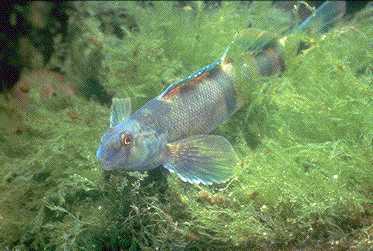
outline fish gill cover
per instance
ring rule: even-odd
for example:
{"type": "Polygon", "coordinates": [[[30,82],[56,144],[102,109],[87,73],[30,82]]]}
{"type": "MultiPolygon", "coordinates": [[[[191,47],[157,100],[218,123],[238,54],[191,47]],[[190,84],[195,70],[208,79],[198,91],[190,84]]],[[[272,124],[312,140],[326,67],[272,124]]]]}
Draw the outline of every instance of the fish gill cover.
{"type": "MultiPolygon", "coordinates": [[[[288,37],[282,54],[287,68],[280,76],[253,76],[251,85],[240,85],[241,93],[249,102],[228,121],[217,129],[217,133],[229,139],[239,154],[242,163],[234,169],[235,177],[227,183],[212,187],[190,185],[158,169],[146,173],[128,172],[102,172],[95,156],[101,134],[108,127],[111,97],[134,97],[136,109],[156,95],[168,84],[219,58],[237,32],[247,30],[255,38],[260,30],[277,37],[299,21],[294,8],[287,12],[267,2],[139,2],[73,2],[63,7],[67,17],[65,32],[53,36],[53,53],[41,69],[40,63],[23,71],[20,79],[12,89],[0,95],[0,245],[2,249],[132,250],[286,248],[349,248],[368,249],[372,247],[372,132],[372,10],[370,6],[351,16],[325,34],[296,34],[288,37]],[[300,40],[308,49],[299,51],[300,40]]],[[[45,20],[34,3],[19,6],[16,10],[32,22],[35,32],[45,20]]],[[[26,51],[32,55],[36,53],[39,57],[37,44],[26,51]]],[[[305,3],[297,3],[299,9],[305,3]]]]}

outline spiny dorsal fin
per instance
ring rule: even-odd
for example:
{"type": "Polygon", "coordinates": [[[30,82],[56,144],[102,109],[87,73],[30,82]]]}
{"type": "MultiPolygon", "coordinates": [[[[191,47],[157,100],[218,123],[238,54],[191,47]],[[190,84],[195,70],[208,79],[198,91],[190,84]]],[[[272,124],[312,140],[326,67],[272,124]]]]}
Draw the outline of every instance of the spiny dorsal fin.
{"type": "Polygon", "coordinates": [[[179,93],[186,88],[194,85],[201,82],[204,79],[209,76],[212,71],[216,69],[220,65],[221,65],[225,57],[226,51],[223,56],[219,59],[212,63],[194,72],[185,78],[172,83],[161,92],[160,97],[160,98],[164,99],[168,99],[174,96],[179,93]]]}

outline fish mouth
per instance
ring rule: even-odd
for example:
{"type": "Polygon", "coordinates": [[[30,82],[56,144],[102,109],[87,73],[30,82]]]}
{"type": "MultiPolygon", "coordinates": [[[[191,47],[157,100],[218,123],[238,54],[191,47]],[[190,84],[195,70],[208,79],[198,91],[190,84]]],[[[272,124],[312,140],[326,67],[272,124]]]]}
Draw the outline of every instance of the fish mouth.
{"type": "Polygon", "coordinates": [[[103,170],[107,170],[108,171],[112,170],[117,169],[116,164],[111,161],[105,158],[105,156],[104,151],[102,146],[101,146],[97,149],[96,156],[97,160],[99,161],[103,170]]]}
{"type": "Polygon", "coordinates": [[[104,160],[100,160],[101,165],[102,169],[108,171],[116,169],[115,166],[114,166],[108,161],[104,160]]]}
{"type": "Polygon", "coordinates": [[[99,159],[100,165],[101,163],[101,168],[106,171],[109,171],[121,169],[117,164],[112,162],[112,161],[104,159],[99,159]]]}
{"type": "Polygon", "coordinates": [[[118,156],[114,154],[110,154],[110,151],[107,151],[106,147],[101,145],[102,146],[99,146],[96,153],[96,157],[97,159],[100,163],[101,164],[101,168],[106,171],[118,170],[122,169],[126,169],[121,162],[122,161],[118,156]]]}
{"type": "Polygon", "coordinates": [[[104,159],[98,159],[101,165],[101,168],[104,170],[109,171],[113,170],[118,169],[118,166],[113,163],[112,161],[104,159]]]}

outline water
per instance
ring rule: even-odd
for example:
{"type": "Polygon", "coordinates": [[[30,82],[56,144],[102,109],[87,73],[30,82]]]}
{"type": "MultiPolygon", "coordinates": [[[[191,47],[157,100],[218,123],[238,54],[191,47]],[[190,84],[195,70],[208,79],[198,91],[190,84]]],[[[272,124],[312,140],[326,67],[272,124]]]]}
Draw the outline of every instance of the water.
{"type": "MultiPolygon", "coordinates": [[[[249,249],[338,248],[367,250],[372,247],[371,233],[372,223],[371,196],[373,176],[371,171],[372,141],[372,73],[371,38],[372,8],[363,6],[352,14],[348,3],[346,16],[335,21],[328,30],[308,29],[302,32],[293,32],[303,18],[302,12],[313,12],[312,6],[299,3],[296,9],[269,2],[224,2],[215,4],[199,2],[72,2],[57,5],[45,2],[33,2],[26,5],[7,5],[8,23],[18,43],[7,43],[6,52],[1,51],[1,60],[20,71],[20,79],[4,83],[0,97],[0,234],[0,248],[5,249],[130,250],[249,249]],[[134,111],[158,94],[170,83],[182,78],[219,58],[230,44],[229,55],[236,70],[236,86],[242,105],[241,109],[211,133],[227,138],[241,160],[233,168],[233,177],[223,184],[207,186],[186,183],[162,167],[147,172],[103,171],[95,155],[102,134],[109,126],[111,97],[132,97],[134,111]]],[[[9,37],[3,36],[1,41],[11,41],[9,37]]]]}

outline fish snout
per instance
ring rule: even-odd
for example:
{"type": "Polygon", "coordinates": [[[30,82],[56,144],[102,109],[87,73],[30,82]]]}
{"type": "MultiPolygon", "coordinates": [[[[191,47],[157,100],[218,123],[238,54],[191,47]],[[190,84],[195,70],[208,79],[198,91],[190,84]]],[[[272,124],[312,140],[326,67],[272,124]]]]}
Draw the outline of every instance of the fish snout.
{"type": "Polygon", "coordinates": [[[110,161],[105,153],[105,150],[103,146],[101,145],[100,145],[97,150],[96,153],[96,157],[99,162],[100,162],[102,169],[107,170],[113,170],[114,168],[110,161]]]}
{"type": "Polygon", "coordinates": [[[104,145],[100,145],[97,150],[96,155],[97,160],[101,163],[101,166],[103,170],[108,170],[106,171],[112,170],[121,169],[121,165],[120,161],[123,159],[123,155],[124,154],[120,155],[117,149],[111,145],[111,146],[104,145]]]}

